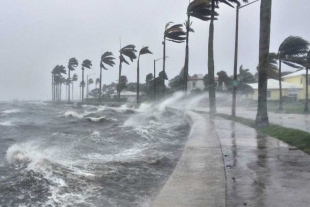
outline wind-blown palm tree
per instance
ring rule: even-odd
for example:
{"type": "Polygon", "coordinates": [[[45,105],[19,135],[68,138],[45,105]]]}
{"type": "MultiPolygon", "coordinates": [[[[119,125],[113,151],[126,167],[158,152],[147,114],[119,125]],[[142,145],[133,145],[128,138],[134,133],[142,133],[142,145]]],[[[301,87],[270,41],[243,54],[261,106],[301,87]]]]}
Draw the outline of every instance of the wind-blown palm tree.
{"type": "Polygon", "coordinates": [[[136,100],[137,98],[137,103],[139,103],[139,69],[140,65],[139,67],[140,56],[146,54],[154,54],[148,49],[147,45],[146,47],[142,47],[142,48],[139,52],[137,67],[137,96],[136,100]]]}
{"type": "MultiPolygon", "coordinates": [[[[74,68],[78,66],[78,62],[76,58],[72,58],[69,60],[68,67],[68,77],[69,81],[71,79],[70,76],[70,71],[74,71],[76,69],[74,68]]],[[[68,89],[68,102],[70,102],[70,86],[68,89]]]]}
{"type": "Polygon", "coordinates": [[[131,62],[133,62],[133,60],[137,58],[135,52],[138,52],[135,49],[135,45],[128,45],[124,47],[118,52],[120,52],[120,56],[119,73],[119,78],[118,82],[119,86],[116,88],[120,89],[118,91],[118,101],[120,101],[120,97],[121,89],[122,87],[120,86],[121,82],[121,78],[122,64],[123,62],[129,65],[129,64],[128,60],[127,62],[124,56],[128,56],[126,57],[130,58],[131,62]]]}
{"type": "Polygon", "coordinates": [[[310,49],[307,54],[306,61],[305,60],[306,65],[305,63],[306,69],[306,98],[304,112],[308,113],[309,111],[308,107],[309,95],[309,79],[308,75],[310,67],[310,49]]]}
{"type": "Polygon", "coordinates": [[[294,61],[291,60],[297,58],[295,57],[300,57],[304,56],[307,52],[308,50],[309,42],[300,37],[294,36],[290,36],[284,40],[281,44],[278,50],[278,54],[277,54],[279,62],[279,110],[281,111],[283,110],[282,91],[282,87],[281,80],[282,82],[281,73],[281,63],[283,63],[289,66],[296,68],[300,68],[300,66],[294,64],[294,61]]]}
{"type": "Polygon", "coordinates": [[[267,109],[267,90],[268,70],[269,60],[270,38],[271,16],[272,0],[261,0],[260,15],[260,29],[259,52],[259,64],[258,77],[259,75],[258,82],[258,103],[256,119],[256,126],[260,127],[264,127],[269,125],[269,121],[267,109]]]}
{"type": "Polygon", "coordinates": [[[74,86],[73,88],[73,83],[78,80],[78,75],[76,74],[75,73],[72,77],[72,102],[74,98],[74,92],[73,94],[74,90],[73,92],[74,86]]]}
{"type": "Polygon", "coordinates": [[[82,103],[84,100],[84,90],[85,86],[84,75],[84,69],[86,68],[91,69],[92,64],[90,60],[86,59],[85,59],[82,64],[82,69],[81,67],[82,71],[82,84],[83,82],[82,87],[82,103]]]}
{"type": "Polygon", "coordinates": [[[53,78],[53,100],[60,100],[60,87],[62,75],[60,74],[66,74],[66,71],[64,66],[62,65],[58,65],[56,66],[55,66],[52,72],[53,78]]]}
{"type": "Polygon", "coordinates": [[[218,8],[218,3],[223,3],[231,7],[233,7],[232,3],[238,4],[239,6],[241,1],[246,3],[249,0],[195,0],[189,5],[188,9],[188,13],[191,12],[190,15],[195,17],[204,21],[208,21],[210,20],[209,32],[208,55],[208,66],[209,88],[209,95],[210,113],[212,114],[216,113],[216,105],[215,92],[214,71],[214,50],[213,46],[214,38],[214,20],[216,20],[215,16],[219,16],[218,15],[215,10],[215,8],[218,8]]]}
{"type": "Polygon", "coordinates": [[[88,81],[87,90],[87,99],[88,101],[89,91],[89,85],[93,84],[94,82],[92,78],[91,77],[88,81]]]}
{"type": "MultiPolygon", "coordinates": [[[[168,22],[165,27],[164,38],[163,43],[162,41],[163,47],[163,72],[165,73],[166,54],[166,40],[169,41],[176,43],[183,43],[186,39],[186,32],[183,31],[183,25],[181,24],[176,24],[171,26],[171,24],[174,22],[168,22]]],[[[165,86],[165,79],[163,79],[163,86],[165,86]]],[[[163,96],[165,92],[165,87],[163,87],[163,96]]]]}
{"type": "Polygon", "coordinates": [[[105,65],[106,64],[112,67],[115,65],[114,59],[116,59],[113,56],[112,52],[106,52],[101,56],[100,67],[100,81],[99,90],[100,88],[99,93],[99,98],[101,101],[102,93],[102,69],[108,70],[105,65]]]}
{"type": "Polygon", "coordinates": [[[184,25],[186,29],[186,46],[185,57],[184,72],[183,76],[184,84],[184,90],[186,93],[187,89],[188,72],[189,68],[189,33],[195,31],[191,28],[192,22],[190,21],[190,17],[189,13],[187,14],[188,18],[187,21],[185,21],[184,25]]]}

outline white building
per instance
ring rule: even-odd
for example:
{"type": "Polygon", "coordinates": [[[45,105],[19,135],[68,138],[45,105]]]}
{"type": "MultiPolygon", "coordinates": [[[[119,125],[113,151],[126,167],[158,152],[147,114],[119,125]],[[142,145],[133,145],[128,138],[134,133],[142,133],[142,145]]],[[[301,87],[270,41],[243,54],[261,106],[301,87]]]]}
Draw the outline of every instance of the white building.
{"type": "Polygon", "coordinates": [[[201,74],[196,74],[192,76],[191,75],[188,79],[187,86],[187,91],[189,92],[196,89],[204,90],[205,86],[204,87],[203,75],[201,74]]]}
{"type": "MultiPolygon", "coordinates": [[[[136,102],[137,94],[136,92],[126,91],[122,91],[120,95],[121,100],[122,99],[126,98],[127,100],[127,102],[134,103],[136,102]]],[[[115,91],[115,94],[111,94],[111,98],[113,98],[115,95],[117,98],[117,91],[115,91]]],[[[141,96],[145,94],[144,92],[139,92],[139,96],[141,96]]]]}

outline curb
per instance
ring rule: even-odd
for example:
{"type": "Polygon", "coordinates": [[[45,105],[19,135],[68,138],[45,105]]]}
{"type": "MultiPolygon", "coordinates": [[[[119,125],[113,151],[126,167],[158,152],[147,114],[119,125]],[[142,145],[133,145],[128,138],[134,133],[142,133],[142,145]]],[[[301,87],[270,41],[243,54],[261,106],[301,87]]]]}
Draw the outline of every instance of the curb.
{"type": "MultiPolygon", "coordinates": [[[[225,207],[226,199],[226,181],[222,150],[217,134],[211,121],[208,121],[202,116],[197,113],[190,111],[185,111],[184,113],[187,121],[191,127],[191,131],[182,155],[172,174],[159,194],[150,206],[153,207],[225,207]]],[[[174,112],[183,113],[183,110],[171,107],[167,107],[166,109],[174,112]]]]}

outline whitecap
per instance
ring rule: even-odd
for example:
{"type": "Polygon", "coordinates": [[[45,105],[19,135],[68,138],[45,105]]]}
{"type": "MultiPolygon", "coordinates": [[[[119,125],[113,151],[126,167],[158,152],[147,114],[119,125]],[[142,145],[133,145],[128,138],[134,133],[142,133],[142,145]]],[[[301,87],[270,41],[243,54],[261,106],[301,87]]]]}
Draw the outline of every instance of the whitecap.
{"type": "Polygon", "coordinates": [[[86,119],[90,120],[88,121],[97,122],[112,121],[117,121],[117,119],[109,118],[107,118],[104,116],[100,117],[87,117],[86,119]]]}
{"type": "Polygon", "coordinates": [[[10,121],[6,121],[4,122],[0,122],[0,125],[5,126],[14,126],[14,124],[10,121]]]}
{"type": "Polygon", "coordinates": [[[6,114],[17,113],[18,113],[22,110],[18,109],[12,109],[8,110],[2,111],[2,113],[6,114]]]}

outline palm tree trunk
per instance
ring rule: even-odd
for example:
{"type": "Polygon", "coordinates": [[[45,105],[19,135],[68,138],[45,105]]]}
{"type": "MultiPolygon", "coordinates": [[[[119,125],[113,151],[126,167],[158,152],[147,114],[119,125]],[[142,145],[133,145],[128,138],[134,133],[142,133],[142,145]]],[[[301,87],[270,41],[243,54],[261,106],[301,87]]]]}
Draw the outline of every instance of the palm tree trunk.
{"type": "Polygon", "coordinates": [[[137,68],[137,99],[136,97],[137,101],[137,104],[139,104],[139,60],[140,56],[138,57],[137,68]]]}
{"type": "Polygon", "coordinates": [[[102,93],[102,69],[100,66],[100,77],[99,90],[99,100],[101,103],[102,93]]]}
{"type": "Polygon", "coordinates": [[[68,86],[68,102],[70,102],[70,68],[68,71],[68,83],[69,81],[68,86]]]}
{"type": "Polygon", "coordinates": [[[309,112],[308,107],[308,102],[309,94],[308,96],[309,85],[308,72],[309,68],[307,66],[306,68],[306,96],[305,105],[304,112],[308,113],[309,112]]]}
{"type": "Polygon", "coordinates": [[[66,83],[66,97],[68,97],[68,85],[66,83]]]}
{"type": "Polygon", "coordinates": [[[120,79],[121,77],[122,63],[120,59],[119,70],[119,75],[118,86],[117,90],[118,96],[118,100],[120,103],[120,92],[121,94],[120,85],[120,79]]]}
{"type": "Polygon", "coordinates": [[[238,34],[239,24],[239,10],[240,6],[238,5],[237,4],[236,11],[236,23],[235,40],[235,48],[234,65],[234,72],[233,81],[234,79],[233,85],[233,89],[232,106],[232,117],[235,117],[236,113],[236,102],[237,84],[237,73],[238,55],[238,40],[239,32],[238,34]]]}
{"type": "Polygon", "coordinates": [[[60,84],[60,96],[59,94],[60,98],[60,102],[61,101],[62,95],[62,84],[60,84]]]}
{"type": "Polygon", "coordinates": [[[258,105],[256,119],[256,125],[260,127],[269,126],[269,121],[267,107],[267,87],[268,73],[268,69],[270,41],[271,14],[272,0],[261,0],[260,15],[260,29],[259,52],[259,68],[258,91],[258,105]]]}
{"type": "Polygon", "coordinates": [[[282,80],[281,73],[282,75],[281,68],[281,58],[279,58],[279,72],[278,76],[279,80],[279,111],[282,111],[283,109],[282,93],[282,83],[281,78],[282,80]]]}
{"type": "Polygon", "coordinates": [[[216,106],[215,91],[214,72],[214,52],[213,48],[214,36],[214,20],[215,4],[215,0],[212,0],[212,9],[210,25],[209,32],[208,54],[208,68],[209,82],[210,86],[209,87],[209,101],[210,113],[211,115],[216,113],[216,106]]]}
{"type": "MultiPolygon", "coordinates": [[[[164,36],[163,47],[163,74],[164,72],[163,76],[165,76],[166,73],[165,72],[166,55],[166,39],[164,36]]],[[[162,81],[163,85],[163,97],[165,94],[165,79],[164,77],[162,81]]]]}
{"type": "Polygon", "coordinates": [[[73,91],[73,80],[72,83],[72,102],[74,100],[73,91]]]}
{"type": "Polygon", "coordinates": [[[85,86],[84,77],[84,70],[82,70],[82,102],[84,102],[84,84],[85,86]]]}
{"type": "Polygon", "coordinates": [[[189,38],[190,22],[190,16],[188,15],[187,25],[186,32],[187,33],[186,36],[186,48],[185,59],[184,72],[183,70],[184,74],[183,76],[184,82],[184,91],[187,92],[187,83],[188,75],[189,59],[189,38]]]}

